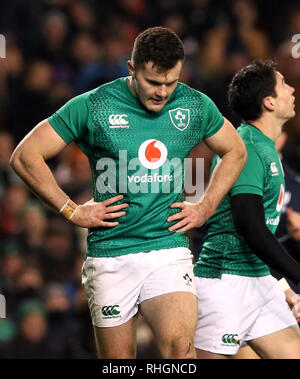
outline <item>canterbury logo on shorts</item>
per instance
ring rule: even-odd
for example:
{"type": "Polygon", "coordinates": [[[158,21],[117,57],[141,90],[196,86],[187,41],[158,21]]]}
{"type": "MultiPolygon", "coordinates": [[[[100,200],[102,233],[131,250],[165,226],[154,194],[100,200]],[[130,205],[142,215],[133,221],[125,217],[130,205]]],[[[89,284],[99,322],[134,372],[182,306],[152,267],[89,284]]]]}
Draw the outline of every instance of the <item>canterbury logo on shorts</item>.
{"type": "Polygon", "coordinates": [[[110,305],[108,306],[103,306],[101,310],[102,314],[107,317],[103,317],[105,318],[117,318],[122,316],[117,316],[121,313],[120,312],[117,308],[119,308],[119,305],[110,305]]]}
{"type": "Polygon", "coordinates": [[[238,345],[240,344],[240,340],[237,339],[238,335],[239,334],[225,334],[222,336],[222,340],[223,344],[230,345],[238,345]]]}
{"type": "Polygon", "coordinates": [[[188,274],[187,272],[183,277],[185,279],[186,283],[187,286],[191,286],[192,280],[188,274]]]}

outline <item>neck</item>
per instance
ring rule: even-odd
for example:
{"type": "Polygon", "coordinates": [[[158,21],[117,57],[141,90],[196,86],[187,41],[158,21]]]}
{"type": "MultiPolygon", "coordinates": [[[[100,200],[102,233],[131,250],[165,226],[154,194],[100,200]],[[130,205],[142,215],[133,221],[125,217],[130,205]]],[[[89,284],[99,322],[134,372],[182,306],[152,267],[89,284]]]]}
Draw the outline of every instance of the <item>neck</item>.
{"type": "Polygon", "coordinates": [[[286,121],[279,120],[275,120],[267,115],[249,123],[258,129],[269,138],[275,142],[282,132],[282,128],[284,124],[286,121]]]}
{"type": "Polygon", "coordinates": [[[127,80],[127,83],[129,88],[131,92],[134,97],[137,97],[135,88],[135,84],[133,79],[131,75],[127,80]]]}

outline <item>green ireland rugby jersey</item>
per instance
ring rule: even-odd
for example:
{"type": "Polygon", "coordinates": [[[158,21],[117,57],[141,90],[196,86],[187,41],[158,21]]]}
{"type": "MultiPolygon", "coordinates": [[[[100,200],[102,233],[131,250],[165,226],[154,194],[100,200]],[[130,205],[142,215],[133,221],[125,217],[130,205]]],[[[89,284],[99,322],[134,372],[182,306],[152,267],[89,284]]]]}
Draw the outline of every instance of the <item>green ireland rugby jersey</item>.
{"type": "MultiPolygon", "coordinates": [[[[230,197],[242,193],[256,194],[262,196],[265,210],[265,220],[269,230],[274,234],[279,223],[283,203],[284,191],[284,176],[280,160],[275,149],[274,142],[256,128],[250,125],[243,124],[238,129],[239,133],[246,145],[248,154],[247,162],[241,174],[229,193],[223,199],[212,218],[207,223],[208,230],[199,259],[194,268],[195,275],[200,277],[217,278],[221,278],[223,273],[244,276],[255,277],[264,276],[270,274],[268,266],[263,263],[250,249],[245,242],[242,236],[236,230],[230,208],[230,197]]],[[[218,160],[215,158],[213,168],[218,160]]]]}
{"type": "Polygon", "coordinates": [[[129,204],[125,216],[118,219],[119,225],[113,228],[90,228],[88,235],[88,246],[87,255],[100,257],[117,256],[127,254],[189,245],[186,233],[169,232],[168,228],[173,224],[167,222],[168,217],[180,210],[170,208],[171,203],[184,201],[184,162],[191,149],[203,139],[214,135],[223,125],[224,119],[213,102],[205,95],[180,82],[163,109],[157,113],[145,110],[138,99],[132,95],[127,83],[127,78],[120,78],[72,99],[48,119],[55,131],[68,143],[75,141],[88,158],[92,172],[94,200],[99,202],[120,194],[124,195],[124,201],[129,204]]]}

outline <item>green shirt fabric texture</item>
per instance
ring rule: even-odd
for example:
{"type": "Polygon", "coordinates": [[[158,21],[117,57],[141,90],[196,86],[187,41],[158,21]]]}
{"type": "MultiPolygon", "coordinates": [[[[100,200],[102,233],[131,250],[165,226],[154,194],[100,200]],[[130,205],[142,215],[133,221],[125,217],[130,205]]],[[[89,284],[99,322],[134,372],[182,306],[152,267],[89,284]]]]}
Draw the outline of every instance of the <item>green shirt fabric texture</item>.
{"type": "Polygon", "coordinates": [[[147,111],[132,94],[124,77],[101,86],[93,90],[73,98],[48,119],[49,123],[66,143],[75,142],[88,157],[92,173],[94,201],[99,202],[120,194],[124,195],[122,202],[127,202],[129,206],[126,211],[126,215],[118,219],[119,225],[113,228],[89,228],[87,256],[107,257],[175,247],[188,247],[189,243],[186,233],[169,232],[168,228],[173,224],[167,223],[167,218],[180,210],[170,208],[171,203],[184,201],[184,160],[189,154],[192,148],[203,140],[215,134],[224,123],[224,119],[213,102],[206,95],[189,87],[183,83],[179,83],[163,109],[157,113],[147,111]]]}
{"type": "MultiPolygon", "coordinates": [[[[248,156],[246,164],[239,177],[230,191],[224,198],[214,214],[207,223],[208,230],[204,240],[203,247],[198,260],[194,268],[195,275],[199,277],[216,278],[221,278],[223,274],[228,274],[253,277],[265,276],[270,274],[268,266],[262,262],[248,246],[241,235],[236,230],[230,208],[230,197],[239,194],[254,194],[262,196],[265,213],[265,221],[267,226],[272,233],[276,231],[280,218],[284,194],[284,175],[281,163],[275,148],[275,143],[258,129],[251,125],[243,124],[238,128],[238,132],[246,145],[248,156]]],[[[217,162],[217,158],[214,158],[212,169],[214,168],[217,162]]]]}

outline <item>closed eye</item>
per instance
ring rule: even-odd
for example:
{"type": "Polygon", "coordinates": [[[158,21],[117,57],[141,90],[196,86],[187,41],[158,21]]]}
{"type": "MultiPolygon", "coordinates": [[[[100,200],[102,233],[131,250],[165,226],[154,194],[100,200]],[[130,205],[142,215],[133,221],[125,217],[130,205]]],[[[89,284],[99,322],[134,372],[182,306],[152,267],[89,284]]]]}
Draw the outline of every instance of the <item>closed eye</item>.
{"type": "Polygon", "coordinates": [[[146,79],[148,83],[154,86],[160,86],[164,84],[165,85],[169,87],[170,87],[175,84],[178,80],[177,79],[172,82],[168,83],[162,83],[147,79],[146,79]]]}

